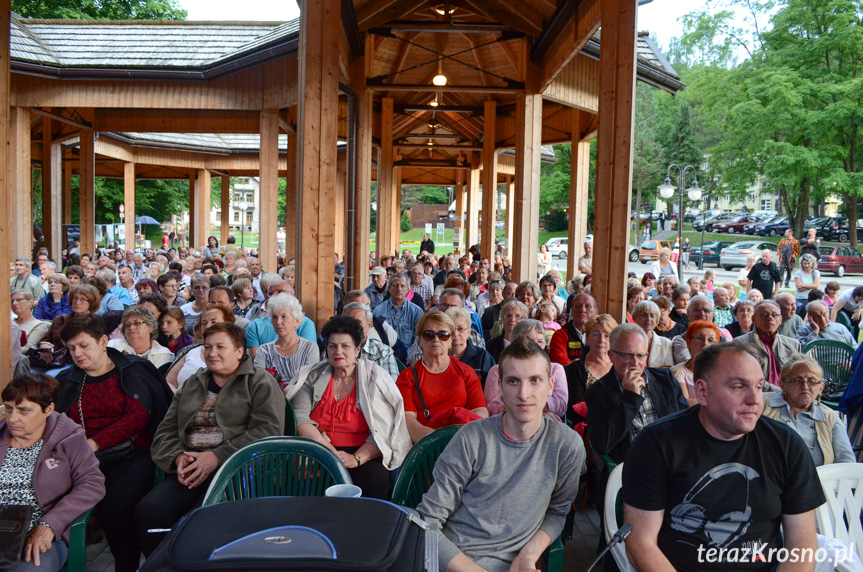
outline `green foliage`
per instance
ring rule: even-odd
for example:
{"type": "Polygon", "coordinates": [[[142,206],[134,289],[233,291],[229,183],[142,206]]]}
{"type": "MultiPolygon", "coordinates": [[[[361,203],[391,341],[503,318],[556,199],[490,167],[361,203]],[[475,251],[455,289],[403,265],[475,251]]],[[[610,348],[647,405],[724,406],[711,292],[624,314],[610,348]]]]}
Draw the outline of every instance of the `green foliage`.
{"type": "Polygon", "coordinates": [[[567,230],[568,228],[568,214],[561,210],[555,210],[543,216],[542,217],[546,231],[553,232],[567,230]]]}
{"type": "Polygon", "coordinates": [[[411,219],[406,210],[402,210],[401,214],[400,223],[400,230],[403,232],[410,231],[412,228],[412,223],[411,219]]]}
{"type": "Polygon", "coordinates": [[[12,0],[12,10],[23,17],[28,18],[87,19],[110,20],[185,20],[189,14],[181,6],[177,0],[12,0]]]}

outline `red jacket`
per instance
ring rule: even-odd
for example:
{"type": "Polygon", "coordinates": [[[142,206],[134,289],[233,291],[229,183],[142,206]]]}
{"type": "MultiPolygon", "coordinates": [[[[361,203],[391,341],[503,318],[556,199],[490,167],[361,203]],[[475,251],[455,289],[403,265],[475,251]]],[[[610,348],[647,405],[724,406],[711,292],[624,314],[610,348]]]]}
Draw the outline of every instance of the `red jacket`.
{"type": "Polygon", "coordinates": [[[549,348],[549,356],[551,361],[566,366],[573,362],[582,359],[586,354],[588,349],[586,344],[583,340],[583,336],[576,330],[571,320],[553,334],[549,348]]]}

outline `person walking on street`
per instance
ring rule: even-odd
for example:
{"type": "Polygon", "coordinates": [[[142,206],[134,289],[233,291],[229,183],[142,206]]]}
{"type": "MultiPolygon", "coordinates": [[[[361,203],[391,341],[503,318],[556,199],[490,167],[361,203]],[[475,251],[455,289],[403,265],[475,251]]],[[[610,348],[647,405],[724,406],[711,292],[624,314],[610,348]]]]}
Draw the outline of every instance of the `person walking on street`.
{"type": "Polygon", "coordinates": [[[690,253],[691,245],[689,237],[684,238],[684,242],[682,246],[681,252],[683,263],[686,269],[690,269],[690,253]]]}
{"type": "Polygon", "coordinates": [[[780,266],[780,275],[784,275],[784,287],[788,288],[791,277],[795,266],[796,260],[800,253],[800,247],[797,240],[794,238],[792,229],[790,227],[785,233],[784,238],[779,242],[778,251],[780,266]]]}
{"type": "Polygon", "coordinates": [[[661,212],[658,219],[659,220],[660,228],[663,232],[665,229],[666,216],[664,212],[661,212]]]}

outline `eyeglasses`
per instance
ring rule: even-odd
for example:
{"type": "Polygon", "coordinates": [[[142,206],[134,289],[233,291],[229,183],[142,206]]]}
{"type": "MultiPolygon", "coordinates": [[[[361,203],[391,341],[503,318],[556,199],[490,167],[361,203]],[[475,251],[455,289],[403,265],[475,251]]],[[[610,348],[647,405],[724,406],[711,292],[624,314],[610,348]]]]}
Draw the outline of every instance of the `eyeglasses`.
{"type": "Polygon", "coordinates": [[[708,342],[712,344],[713,344],[717,343],[715,337],[698,336],[694,336],[693,339],[703,343],[704,342],[708,342]]]}
{"type": "Polygon", "coordinates": [[[823,383],[823,380],[820,380],[812,378],[795,377],[788,380],[784,380],[783,383],[793,385],[799,387],[803,386],[805,384],[812,388],[816,387],[823,383]]]}
{"type": "Polygon", "coordinates": [[[443,330],[436,332],[430,330],[422,331],[422,338],[426,341],[433,341],[436,336],[439,340],[444,342],[449,340],[451,337],[451,333],[443,330]]]}
{"type": "Polygon", "coordinates": [[[777,319],[782,317],[783,316],[779,313],[772,312],[759,312],[758,315],[759,317],[767,319],[777,319]]]}
{"type": "Polygon", "coordinates": [[[614,353],[620,357],[625,360],[630,360],[634,359],[641,360],[647,359],[649,355],[648,353],[635,353],[621,352],[614,350],[610,351],[614,353]]]}
{"type": "Polygon", "coordinates": [[[125,325],[128,327],[129,326],[139,327],[147,323],[143,321],[127,321],[125,325]]]}
{"type": "Polygon", "coordinates": [[[462,326],[456,326],[455,330],[460,333],[470,332],[470,327],[462,326]]]}
{"type": "Polygon", "coordinates": [[[209,290],[210,287],[206,285],[201,285],[197,286],[194,286],[192,289],[196,291],[205,291],[209,290]]]}

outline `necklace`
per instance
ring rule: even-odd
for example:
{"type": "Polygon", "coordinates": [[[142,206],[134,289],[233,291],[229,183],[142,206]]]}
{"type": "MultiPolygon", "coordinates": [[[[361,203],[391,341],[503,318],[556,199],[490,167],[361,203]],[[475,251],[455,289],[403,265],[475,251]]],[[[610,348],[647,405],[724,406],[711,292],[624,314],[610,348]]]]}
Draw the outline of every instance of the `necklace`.
{"type": "Polygon", "coordinates": [[[426,364],[424,360],[422,362],[424,367],[429,373],[434,375],[439,374],[444,372],[448,369],[450,364],[448,359],[446,366],[442,369],[438,371],[434,371],[426,364]]]}
{"type": "Polygon", "coordinates": [[[343,380],[334,377],[335,384],[334,391],[336,401],[340,401],[342,397],[342,391],[348,389],[354,379],[352,376],[343,380]],[[342,382],[342,387],[338,386],[342,382]]]}

